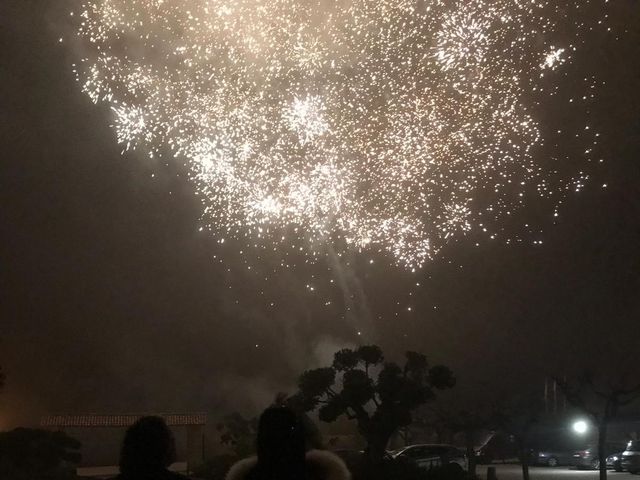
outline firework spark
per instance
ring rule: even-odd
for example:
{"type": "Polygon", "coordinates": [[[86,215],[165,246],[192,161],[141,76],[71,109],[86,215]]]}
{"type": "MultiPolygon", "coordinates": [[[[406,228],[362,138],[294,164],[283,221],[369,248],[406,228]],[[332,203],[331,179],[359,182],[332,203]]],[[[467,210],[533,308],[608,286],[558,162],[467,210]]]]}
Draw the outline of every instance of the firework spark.
{"type": "Polygon", "coordinates": [[[193,181],[203,200],[204,219],[214,231],[232,235],[264,235],[278,242],[291,224],[315,245],[338,238],[349,246],[392,253],[398,263],[413,268],[423,265],[451,240],[473,229],[485,231],[491,222],[498,231],[501,219],[524,204],[527,191],[538,191],[542,197],[555,194],[546,173],[536,161],[534,150],[543,141],[539,124],[531,112],[529,99],[543,70],[556,70],[566,61],[565,46],[555,47],[541,40],[554,31],[559,2],[519,0],[353,0],[344,3],[318,0],[94,0],[84,2],[78,33],[85,56],[76,69],[83,89],[94,102],[107,102],[113,111],[117,139],[126,149],[139,148],[155,156],[168,148],[188,162],[193,181]]]}

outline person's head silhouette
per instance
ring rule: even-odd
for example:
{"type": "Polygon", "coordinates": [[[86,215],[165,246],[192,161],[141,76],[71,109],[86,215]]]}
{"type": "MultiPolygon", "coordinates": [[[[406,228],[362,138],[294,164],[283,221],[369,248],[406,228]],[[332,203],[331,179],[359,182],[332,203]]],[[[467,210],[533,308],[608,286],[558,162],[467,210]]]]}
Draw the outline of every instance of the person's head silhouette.
{"type": "Polygon", "coordinates": [[[147,416],[139,419],[126,432],[121,450],[120,463],[121,475],[125,477],[140,477],[165,471],[167,467],[176,460],[175,442],[172,432],[161,417],[147,416]]]}
{"type": "Polygon", "coordinates": [[[264,480],[271,479],[305,479],[305,434],[303,425],[296,414],[286,406],[271,407],[264,411],[259,420],[257,439],[257,464],[253,478],[264,480]]]}

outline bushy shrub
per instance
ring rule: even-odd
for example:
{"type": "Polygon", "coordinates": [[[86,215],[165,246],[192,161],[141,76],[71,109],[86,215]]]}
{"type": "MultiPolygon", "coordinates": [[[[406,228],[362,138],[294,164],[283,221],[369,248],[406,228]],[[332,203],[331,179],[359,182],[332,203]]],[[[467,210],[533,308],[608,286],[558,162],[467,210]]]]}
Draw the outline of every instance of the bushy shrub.
{"type": "Polygon", "coordinates": [[[38,429],[18,428],[11,431],[0,433],[0,477],[4,480],[63,480],[75,478],[75,467],[81,458],[79,450],[81,446],[80,442],[62,432],[54,432],[38,429]]]}

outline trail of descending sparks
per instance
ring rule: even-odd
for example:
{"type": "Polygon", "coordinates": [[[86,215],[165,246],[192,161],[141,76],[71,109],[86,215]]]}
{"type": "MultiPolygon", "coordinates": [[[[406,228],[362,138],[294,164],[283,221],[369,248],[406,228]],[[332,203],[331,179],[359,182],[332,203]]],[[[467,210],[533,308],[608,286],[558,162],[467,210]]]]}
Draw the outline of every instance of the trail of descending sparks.
{"type": "Polygon", "coordinates": [[[549,174],[536,162],[534,150],[542,141],[540,126],[530,111],[530,98],[542,76],[554,74],[576,51],[568,45],[551,46],[545,39],[561,15],[563,2],[520,0],[213,0],[98,0],[84,2],[78,33],[85,57],[76,69],[83,89],[95,103],[106,102],[112,108],[117,139],[127,149],[141,148],[153,157],[168,149],[188,163],[192,179],[203,199],[205,221],[213,231],[237,235],[258,235],[279,241],[290,226],[316,246],[338,239],[350,247],[389,252],[401,265],[416,269],[437,254],[446,243],[473,229],[485,229],[523,205],[528,190],[547,197],[563,191],[564,185],[547,186],[549,174]]]}

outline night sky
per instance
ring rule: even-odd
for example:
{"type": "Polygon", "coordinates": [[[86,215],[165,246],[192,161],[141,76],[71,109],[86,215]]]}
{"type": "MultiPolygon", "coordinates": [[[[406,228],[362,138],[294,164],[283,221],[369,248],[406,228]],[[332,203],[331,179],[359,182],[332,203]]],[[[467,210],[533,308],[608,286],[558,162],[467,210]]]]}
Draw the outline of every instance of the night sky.
{"type": "MultiPolygon", "coordinates": [[[[592,168],[584,191],[568,194],[558,218],[529,209],[520,214],[540,222],[542,245],[479,241],[473,234],[447,246],[439,258],[412,274],[383,256],[355,253],[343,258],[334,285],[326,281],[328,268],[337,270],[329,259],[306,265],[304,255],[286,254],[287,269],[280,267],[284,253],[247,250],[244,243],[230,239],[222,245],[200,228],[200,203],[181,165],[150,159],[135,151],[122,154],[111,127],[111,112],[103,105],[94,105],[79,89],[71,68],[75,54],[57,41],[68,26],[69,1],[3,0],[0,7],[0,362],[8,380],[0,399],[0,428],[37,422],[40,414],[55,412],[226,411],[235,408],[256,412],[280,390],[292,391],[297,376],[303,369],[327,363],[336,349],[368,342],[379,343],[391,359],[408,349],[422,351],[432,360],[450,365],[462,381],[489,381],[515,388],[541,382],[545,374],[561,374],[602,362],[614,366],[637,361],[640,309],[640,4],[630,0],[612,0],[609,22],[616,34],[606,37],[596,33],[587,42],[575,68],[597,65],[597,74],[604,84],[588,107],[602,139],[599,149],[605,163],[592,168]]],[[[559,122],[556,110],[540,113],[550,122],[559,122]]]]}

